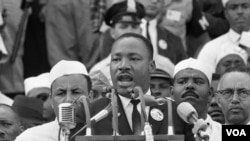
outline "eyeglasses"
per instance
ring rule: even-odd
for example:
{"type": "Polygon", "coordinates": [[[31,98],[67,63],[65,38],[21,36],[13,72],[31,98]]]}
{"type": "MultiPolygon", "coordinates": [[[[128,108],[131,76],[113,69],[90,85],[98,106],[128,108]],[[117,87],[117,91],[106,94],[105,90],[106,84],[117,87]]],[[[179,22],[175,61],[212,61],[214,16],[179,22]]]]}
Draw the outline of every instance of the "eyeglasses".
{"type": "Polygon", "coordinates": [[[223,98],[227,99],[227,100],[232,98],[235,93],[237,93],[237,94],[240,99],[244,99],[248,97],[249,95],[250,97],[250,90],[246,89],[225,89],[223,90],[218,91],[215,93],[222,95],[223,97],[223,98]]]}

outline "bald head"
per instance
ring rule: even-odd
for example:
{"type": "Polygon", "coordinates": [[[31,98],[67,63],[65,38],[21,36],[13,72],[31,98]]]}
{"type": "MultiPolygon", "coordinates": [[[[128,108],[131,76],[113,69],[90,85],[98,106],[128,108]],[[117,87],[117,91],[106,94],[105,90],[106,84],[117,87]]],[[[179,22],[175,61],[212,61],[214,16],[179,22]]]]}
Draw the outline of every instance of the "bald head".
{"type": "Polygon", "coordinates": [[[241,124],[245,125],[249,123],[250,119],[250,102],[249,104],[250,96],[250,76],[247,72],[243,72],[235,71],[233,72],[229,72],[224,74],[220,80],[218,87],[217,102],[219,106],[220,106],[225,117],[225,120],[226,124],[238,125],[241,124]]]}
{"type": "MultiPolygon", "coordinates": [[[[218,90],[226,89],[225,88],[225,84],[231,84],[236,86],[236,85],[240,83],[244,83],[249,84],[250,82],[250,76],[247,72],[237,71],[234,71],[230,72],[226,72],[221,78],[218,84],[218,90]]],[[[249,87],[250,89],[250,84],[249,87]]]]}

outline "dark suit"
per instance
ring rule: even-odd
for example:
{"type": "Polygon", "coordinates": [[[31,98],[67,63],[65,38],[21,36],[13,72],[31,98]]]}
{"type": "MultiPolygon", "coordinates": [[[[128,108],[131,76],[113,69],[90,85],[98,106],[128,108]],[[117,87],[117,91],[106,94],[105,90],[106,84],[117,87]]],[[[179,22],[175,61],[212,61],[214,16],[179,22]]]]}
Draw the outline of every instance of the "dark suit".
{"type": "MultiPolygon", "coordinates": [[[[167,114],[167,109],[166,105],[162,105],[164,106],[158,106],[150,107],[149,116],[149,122],[152,126],[153,135],[154,134],[166,134],[167,132],[167,123],[168,119],[167,114]],[[150,111],[154,108],[159,109],[164,115],[164,119],[161,121],[157,121],[153,119],[150,115],[150,111]]],[[[120,113],[118,118],[119,134],[124,135],[133,135],[133,133],[131,129],[124,111],[120,98],[118,96],[118,113],[120,113]]],[[[110,113],[108,117],[102,120],[94,125],[94,134],[99,135],[111,135],[113,134],[112,123],[112,113],[110,113]]],[[[94,102],[92,105],[92,110],[93,114],[96,114],[110,103],[110,100],[105,98],[104,98],[94,102]]]]}
{"type": "MultiPolygon", "coordinates": [[[[173,108],[172,112],[174,129],[175,134],[184,134],[185,141],[195,141],[194,136],[192,132],[193,125],[190,125],[184,122],[179,116],[176,110],[177,106],[174,102],[173,104],[173,108]]],[[[167,134],[168,121],[167,106],[165,105],[160,105],[162,106],[158,106],[150,107],[150,111],[154,108],[161,110],[164,115],[164,119],[161,121],[157,121],[152,118],[149,113],[149,121],[152,126],[153,134],[167,134]]],[[[93,135],[111,135],[113,134],[112,123],[112,113],[110,113],[107,117],[95,124],[93,128],[94,132],[93,135]]],[[[127,119],[123,108],[121,102],[121,101],[118,97],[118,113],[120,113],[118,120],[119,128],[119,134],[124,135],[132,135],[133,133],[131,129],[127,119]]],[[[109,104],[110,104],[110,99],[104,98],[97,100],[90,104],[92,116],[94,115],[103,109],[109,104]]],[[[76,128],[71,130],[71,135],[72,135],[85,125],[85,112],[82,104],[81,108],[77,109],[80,111],[76,111],[77,126],[76,128]]],[[[79,135],[85,135],[86,131],[85,130],[78,134],[79,135]]]]}
{"type": "Polygon", "coordinates": [[[181,42],[181,39],[170,32],[161,26],[159,24],[157,27],[157,34],[158,40],[157,38],[158,53],[163,56],[168,58],[175,64],[176,64],[180,61],[188,57],[181,42]],[[166,49],[162,48],[160,42],[161,40],[165,41],[167,43],[167,47],[166,49]]]}

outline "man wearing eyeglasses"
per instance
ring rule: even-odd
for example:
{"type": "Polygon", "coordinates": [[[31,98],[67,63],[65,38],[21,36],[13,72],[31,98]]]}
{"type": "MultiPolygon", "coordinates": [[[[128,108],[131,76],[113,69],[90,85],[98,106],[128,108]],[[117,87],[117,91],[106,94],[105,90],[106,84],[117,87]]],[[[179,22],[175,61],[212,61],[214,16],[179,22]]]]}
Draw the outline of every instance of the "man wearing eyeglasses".
{"type": "Polygon", "coordinates": [[[225,117],[225,124],[236,125],[243,125],[250,124],[250,84],[250,76],[247,72],[233,71],[231,72],[226,72],[222,77],[219,82],[218,87],[217,97],[217,101],[222,110],[225,117]]]}

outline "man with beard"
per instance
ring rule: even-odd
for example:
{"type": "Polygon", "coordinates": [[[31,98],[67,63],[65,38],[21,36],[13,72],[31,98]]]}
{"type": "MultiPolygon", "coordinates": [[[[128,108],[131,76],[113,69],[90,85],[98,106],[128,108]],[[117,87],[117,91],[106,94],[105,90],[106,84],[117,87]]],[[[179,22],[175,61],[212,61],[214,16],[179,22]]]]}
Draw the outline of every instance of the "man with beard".
{"type": "MultiPolygon", "coordinates": [[[[153,59],[153,48],[151,43],[147,39],[140,35],[133,33],[128,33],[119,37],[115,42],[112,47],[111,52],[111,57],[110,72],[114,88],[115,88],[117,93],[118,111],[119,115],[118,122],[118,133],[121,135],[127,135],[140,134],[141,130],[137,131],[136,125],[141,122],[135,122],[135,113],[142,114],[141,108],[141,103],[138,99],[138,97],[134,99],[131,96],[129,89],[132,89],[137,86],[141,87],[144,95],[151,95],[150,86],[150,73],[155,72],[155,63],[153,59]],[[132,102],[138,101],[137,105],[132,102]]],[[[166,106],[162,105],[160,106],[146,106],[145,110],[151,126],[153,134],[167,134],[167,110],[166,106]]],[[[95,134],[100,135],[113,135],[112,124],[112,113],[108,117],[102,120],[94,125],[94,130],[95,134]]],[[[110,100],[106,98],[102,98],[94,102],[91,106],[94,114],[97,113],[109,104],[110,100]]]]}
{"type": "Polygon", "coordinates": [[[218,87],[217,97],[217,101],[222,110],[225,117],[225,124],[237,125],[241,124],[242,125],[250,124],[250,102],[249,104],[250,96],[250,84],[249,86],[250,81],[250,77],[248,73],[246,72],[237,71],[234,71],[230,72],[226,72],[222,77],[219,82],[218,87]]]}
{"type": "MultiPolygon", "coordinates": [[[[206,111],[208,111],[208,107],[212,97],[212,89],[210,88],[212,76],[211,70],[207,64],[198,60],[191,58],[184,60],[180,62],[175,66],[174,75],[174,82],[172,91],[172,95],[177,104],[179,104],[183,102],[188,102],[194,107],[198,114],[198,119],[203,119],[208,125],[206,132],[209,136],[209,141],[220,141],[221,139],[221,125],[217,122],[213,121],[206,111]]],[[[185,126],[190,130],[185,130],[185,135],[192,135],[191,130],[192,126],[185,126]]]]}

